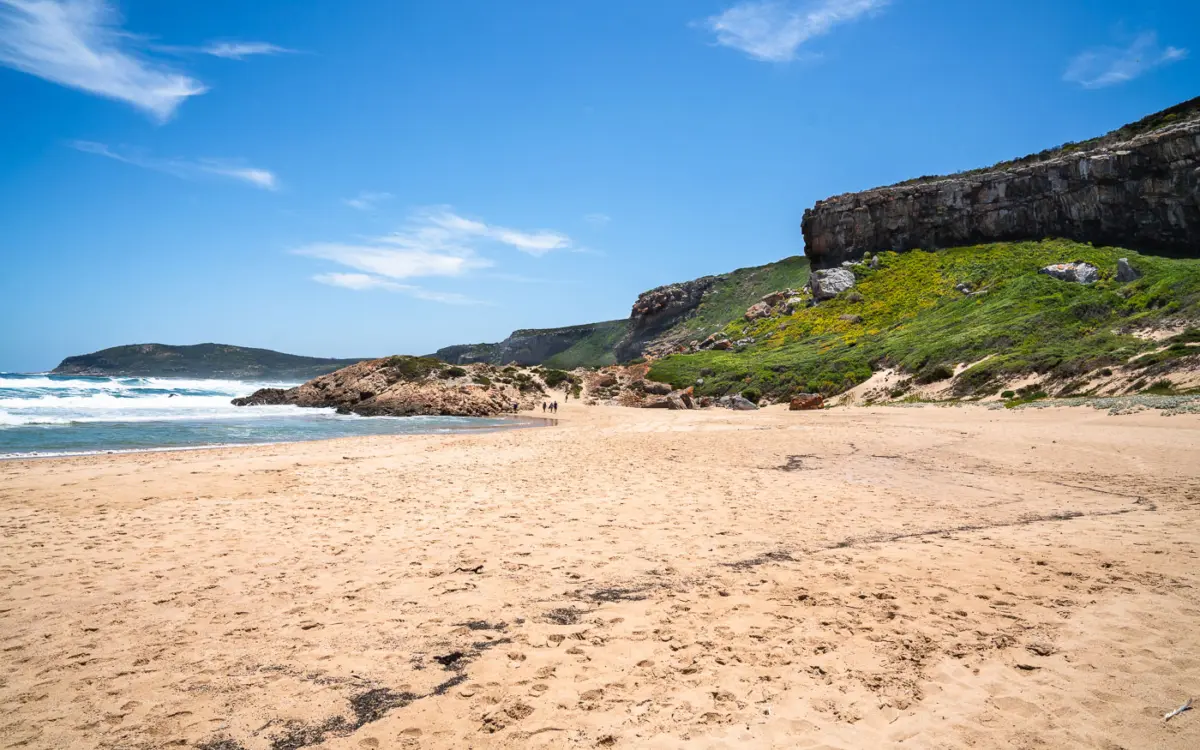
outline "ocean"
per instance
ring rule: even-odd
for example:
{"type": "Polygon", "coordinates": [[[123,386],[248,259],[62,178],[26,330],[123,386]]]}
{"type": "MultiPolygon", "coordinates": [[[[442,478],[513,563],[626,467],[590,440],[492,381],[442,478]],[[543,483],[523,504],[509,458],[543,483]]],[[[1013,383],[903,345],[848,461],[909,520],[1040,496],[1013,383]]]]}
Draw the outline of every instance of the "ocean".
{"type": "Polygon", "coordinates": [[[332,409],[312,409],[289,406],[233,407],[229,401],[264,387],[291,387],[294,383],[255,382],[161,378],[119,378],[12,374],[0,373],[0,458],[8,458],[190,448],[212,446],[290,442],[352,436],[457,432],[530,426],[541,421],[506,418],[424,417],[362,417],[336,414],[332,409]]]}

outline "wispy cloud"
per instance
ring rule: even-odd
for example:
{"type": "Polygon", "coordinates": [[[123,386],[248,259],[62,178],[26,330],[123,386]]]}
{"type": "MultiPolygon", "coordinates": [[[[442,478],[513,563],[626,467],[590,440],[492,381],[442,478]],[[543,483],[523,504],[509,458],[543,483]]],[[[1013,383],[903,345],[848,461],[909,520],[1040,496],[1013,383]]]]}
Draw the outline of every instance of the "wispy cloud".
{"type": "Polygon", "coordinates": [[[211,42],[197,50],[202,53],[221,58],[241,60],[251,56],[262,55],[273,55],[293,53],[296,51],[266,42],[251,42],[223,41],[221,42],[211,42]]]}
{"type": "Polygon", "coordinates": [[[193,179],[207,175],[229,178],[266,190],[276,190],[280,186],[276,175],[268,170],[247,166],[230,160],[212,159],[191,160],[155,158],[135,152],[118,149],[99,143],[87,141],[73,141],[67,145],[82,152],[106,157],[127,164],[168,174],[185,179],[193,179]]]}
{"type": "Polygon", "coordinates": [[[1089,89],[1101,88],[1128,82],[1157,67],[1182,60],[1189,54],[1186,49],[1170,46],[1160,47],[1155,31],[1148,31],[1137,35],[1127,47],[1103,46],[1086,50],[1071,60],[1062,79],[1089,89]]]}
{"type": "Polygon", "coordinates": [[[356,291],[379,290],[402,293],[419,299],[447,304],[459,304],[463,305],[484,304],[479,301],[457,293],[438,292],[413,285],[399,283],[375,276],[358,273],[328,273],[312,276],[313,280],[319,283],[356,291]]]}
{"type": "Polygon", "coordinates": [[[189,97],[202,94],[208,89],[202,82],[138,53],[133,47],[138,38],[121,30],[117,12],[102,0],[0,0],[0,63],[46,80],[100,96],[129,103],[161,121],[169,119],[181,103],[189,97]]]}
{"type": "MultiPolygon", "coordinates": [[[[374,289],[402,292],[421,299],[460,304],[471,300],[455,293],[435,292],[410,285],[410,279],[436,277],[451,278],[494,267],[496,262],[482,254],[488,246],[507,246],[536,257],[556,249],[579,250],[567,235],[551,230],[522,231],[465,217],[444,206],[415,211],[403,228],[388,235],[343,243],[314,243],[294,249],[295,254],[327,261],[349,268],[354,273],[326,273],[313,277],[318,282],[360,291],[374,289]]],[[[526,282],[531,279],[494,273],[493,278],[526,282]]]]}
{"type": "Polygon", "coordinates": [[[887,5],[891,0],[819,0],[803,3],[792,0],[750,0],[738,4],[704,21],[703,25],[715,34],[718,44],[740,50],[754,59],[772,62],[787,62],[796,58],[798,49],[810,39],[829,33],[835,26],[856,20],[887,5]]]}
{"type": "Polygon", "coordinates": [[[404,279],[424,277],[453,277],[460,276],[472,270],[490,267],[494,265],[491,261],[476,255],[471,250],[435,246],[424,248],[415,246],[402,249],[396,249],[379,244],[377,239],[364,244],[316,243],[298,248],[293,252],[300,255],[331,261],[350,268],[393,279],[404,279]]]}
{"type": "Polygon", "coordinates": [[[584,216],[584,220],[589,224],[596,228],[607,226],[611,221],[611,217],[603,213],[591,213],[584,216]]]}
{"type": "Polygon", "coordinates": [[[541,256],[551,251],[572,248],[572,239],[563,233],[552,230],[544,230],[523,231],[502,226],[489,224],[460,216],[445,208],[425,212],[423,219],[430,227],[442,231],[456,242],[468,242],[472,240],[491,240],[517,249],[533,256],[541,256]]]}
{"type": "Polygon", "coordinates": [[[344,199],[343,203],[348,206],[363,211],[370,211],[375,209],[379,203],[387,200],[393,197],[390,193],[384,192],[369,192],[365,191],[360,193],[354,198],[344,199]]]}
{"type": "Polygon", "coordinates": [[[122,29],[120,15],[108,0],[0,0],[0,64],[58,84],[99,96],[128,103],[148,113],[160,122],[170,119],[183,100],[208,92],[208,87],[194,77],[150,56],[152,52],[174,54],[202,54],[238,60],[253,56],[282,54],[295,51],[271,43],[255,41],[213,41],[199,47],[160,45],[122,29]]]}

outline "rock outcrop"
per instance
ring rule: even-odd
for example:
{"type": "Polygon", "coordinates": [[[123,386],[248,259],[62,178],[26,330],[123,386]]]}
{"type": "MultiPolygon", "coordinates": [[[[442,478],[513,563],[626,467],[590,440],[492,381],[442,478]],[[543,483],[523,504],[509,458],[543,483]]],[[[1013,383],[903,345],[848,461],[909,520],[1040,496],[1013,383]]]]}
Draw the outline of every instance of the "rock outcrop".
{"type": "Polygon", "coordinates": [[[235,406],[288,405],[319,408],[334,408],[340,413],[351,413],[363,416],[460,416],[483,417],[513,412],[513,404],[530,411],[545,394],[544,384],[533,373],[507,368],[502,371],[488,365],[471,365],[467,367],[448,367],[443,363],[429,358],[397,356],[365,361],[317,378],[291,389],[261,389],[248,397],[232,400],[235,406]]]}
{"type": "Polygon", "coordinates": [[[1096,282],[1099,278],[1099,269],[1086,262],[1078,261],[1074,262],[1054,264],[1040,269],[1039,273],[1047,275],[1062,281],[1084,284],[1090,284],[1096,282]]]}
{"type": "MultiPolygon", "coordinates": [[[[632,308],[627,332],[616,345],[615,351],[618,361],[625,361],[647,354],[658,354],[646,349],[647,344],[677,323],[698,307],[704,296],[712,287],[725,278],[720,276],[707,276],[690,281],[662,286],[640,294],[632,308]]],[[[658,349],[669,349],[683,341],[660,340],[655,342],[658,349]]]]}
{"type": "Polygon", "coordinates": [[[805,212],[802,224],[807,254],[815,269],[833,267],[875,251],[943,248],[993,242],[1059,237],[1159,254],[1200,257],[1200,98],[1158,114],[1089,143],[1068,146],[988,170],[936,178],[828,198],[805,212]]]}
{"type": "Polygon", "coordinates": [[[810,280],[811,287],[814,298],[821,301],[832,299],[842,292],[855,286],[856,278],[853,272],[845,268],[834,268],[832,269],[814,271],[810,280]]]}
{"type": "Polygon", "coordinates": [[[789,404],[789,410],[793,411],[806,410],[818,410],[824,408],[824,398],[819,394],[802,393],[791,398],[789,404]]]}
{"type": "Polygon", "coordinates": [[[1116,280],[1123,283],[1134,281],[1141,278],[1141,273],[1129,263],[1128,258],[1120,258],[1117,263],[1116,280]]]}

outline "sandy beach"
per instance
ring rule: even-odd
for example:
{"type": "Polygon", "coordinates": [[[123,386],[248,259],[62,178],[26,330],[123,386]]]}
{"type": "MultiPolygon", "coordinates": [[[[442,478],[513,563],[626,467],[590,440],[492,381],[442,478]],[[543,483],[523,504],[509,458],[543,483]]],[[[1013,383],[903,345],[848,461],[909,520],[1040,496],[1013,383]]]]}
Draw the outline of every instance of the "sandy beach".
{"type": "Polygon", "coordinates": [[[1200,418],[1149,413],[1115,417],[1092,409],[988,410],[981,407],[677,412],[582,406],[570,401],[554,427],[468,435],[375,437],[286,445],[0,463],[0,748],[199,748],[210,750],[547,747],[710,748],[1200,748],[1200,710],[1163,722],[1163,715],[1200,691],[1200,418]]]}

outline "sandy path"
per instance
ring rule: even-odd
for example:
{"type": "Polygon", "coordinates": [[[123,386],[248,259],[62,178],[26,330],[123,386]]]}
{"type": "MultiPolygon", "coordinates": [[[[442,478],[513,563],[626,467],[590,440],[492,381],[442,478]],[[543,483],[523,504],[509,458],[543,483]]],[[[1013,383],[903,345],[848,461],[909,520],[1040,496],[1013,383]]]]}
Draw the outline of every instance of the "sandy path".
{"type": "Polygon", "coordinates": [[[1200,418],[1154,414],[1114,417],[1083,409],[1007,412],[968,408],[846,409],[815,413],[670,412],[570,405],[556,428],[449,437],[377,437],[284,446],[0,463],[0,748],[200,748],[220,750],[496,747],[977,747],[1200,748],[1200,711],[1163,723],[1160,716],[1200,690],[1200,418]]]}

